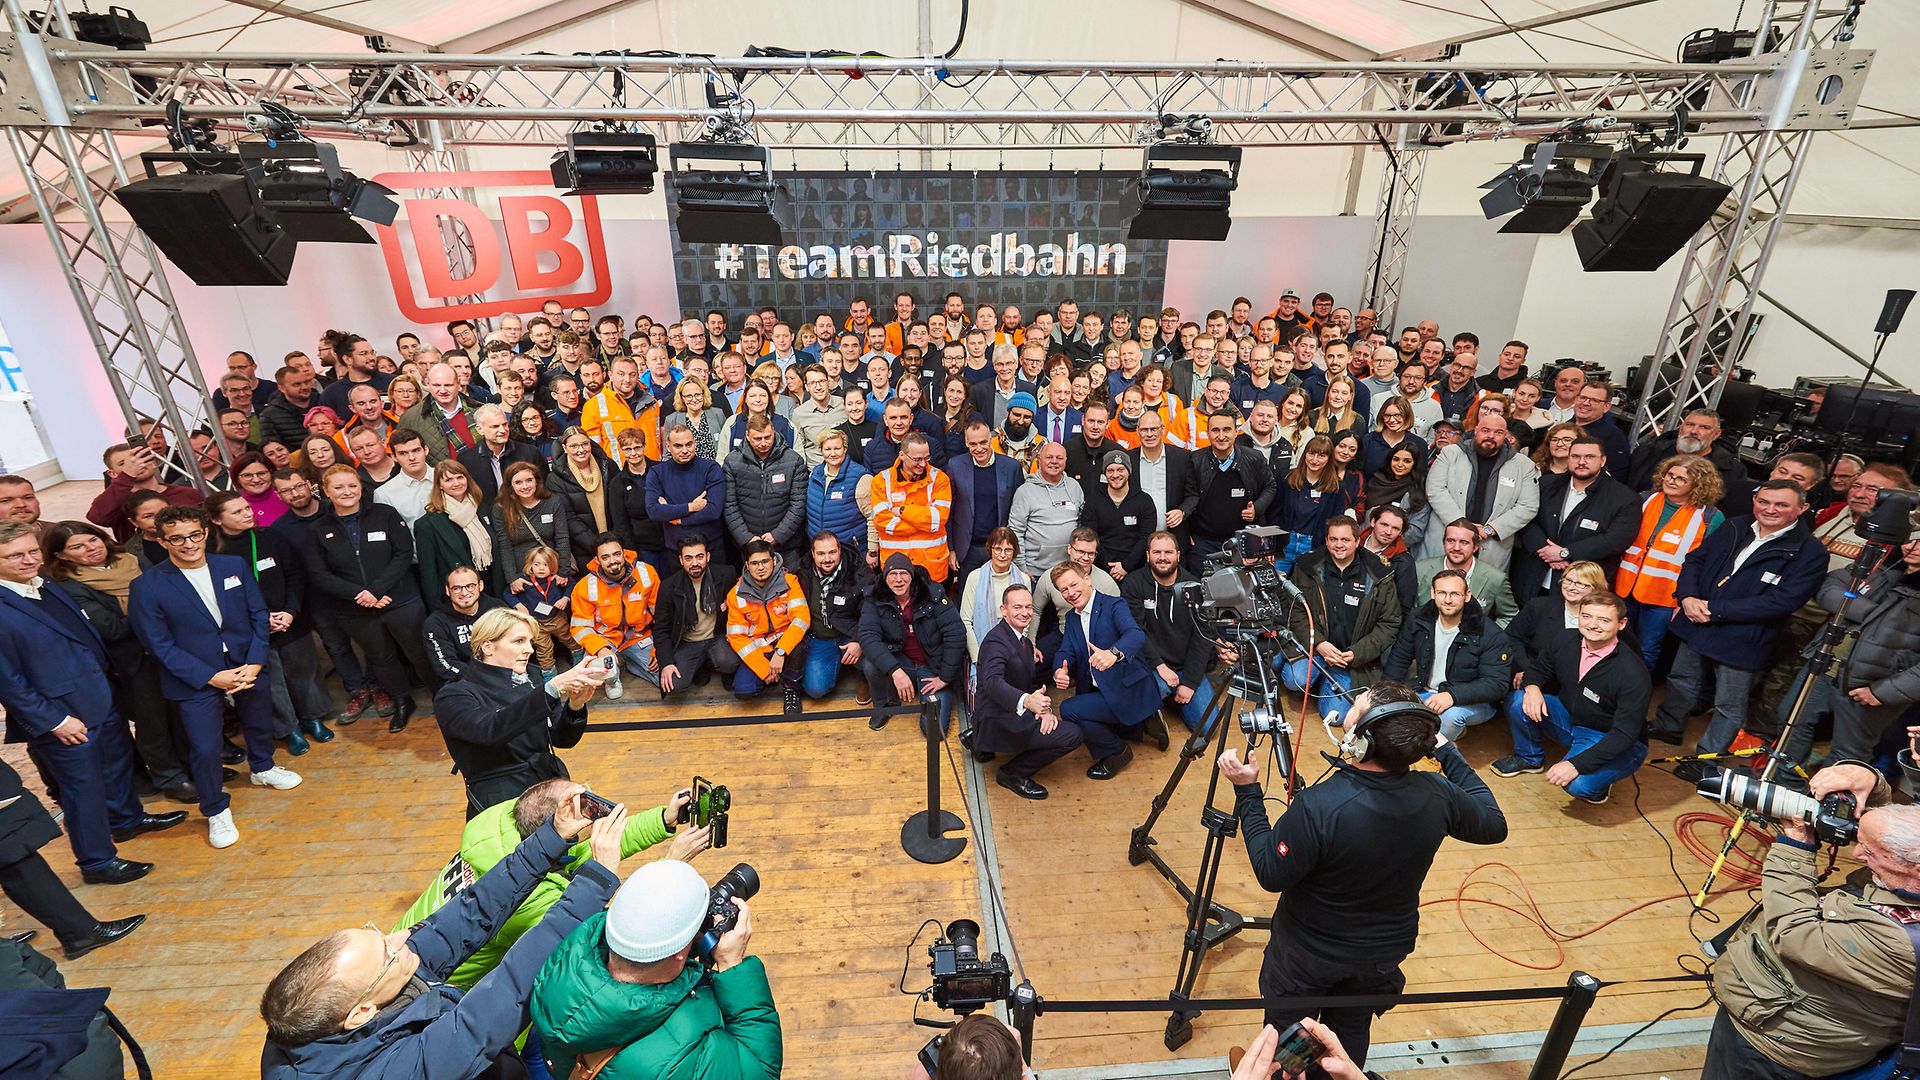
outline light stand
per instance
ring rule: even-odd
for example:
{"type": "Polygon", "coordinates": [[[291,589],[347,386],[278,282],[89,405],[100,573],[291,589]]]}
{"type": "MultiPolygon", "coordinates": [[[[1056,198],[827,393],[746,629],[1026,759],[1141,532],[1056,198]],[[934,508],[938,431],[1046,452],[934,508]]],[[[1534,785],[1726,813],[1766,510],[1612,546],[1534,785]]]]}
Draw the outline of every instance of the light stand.
{"type": "Polygon", "coordinates": [[[1881,355],[1888,338],[1898,330],[1907,309],[1917,292],[1910,289],[1889,289],[1883,303],[1883,308],[1875,327],[1876,338],[1870,362],[1865,376],[1849,402],[1846,420],[1837,430],[1845,432],[1858,410],[1861,398],[1870,386],[1875,375],[1881,355]]]}

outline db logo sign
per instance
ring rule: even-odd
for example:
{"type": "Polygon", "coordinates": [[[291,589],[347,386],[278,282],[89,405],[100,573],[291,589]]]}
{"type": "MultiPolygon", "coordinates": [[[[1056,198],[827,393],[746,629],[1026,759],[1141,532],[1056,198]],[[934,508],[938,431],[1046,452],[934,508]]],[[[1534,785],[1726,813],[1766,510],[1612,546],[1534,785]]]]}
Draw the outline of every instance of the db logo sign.
{"type": "Polygon", "coordinates": [[[551,173],[541,170],[448,173],[388,173],[372,178],[401,195],[402,221],[376,229],[400,312],[414,323],[429,323],[507,314],[553,298],[565,306],[602,306],[612,296],[607,253],[596,198],[563,199],[553,192],[551,173]],[[442,237],[443,222],[458,224],[473,241],[474,264],[470,271],[449,265],[442,237]],[[439,194],[459,187],[477,190],[528,189],[525,194],[500,194],[498,222],[472,203],[439,194]]]}

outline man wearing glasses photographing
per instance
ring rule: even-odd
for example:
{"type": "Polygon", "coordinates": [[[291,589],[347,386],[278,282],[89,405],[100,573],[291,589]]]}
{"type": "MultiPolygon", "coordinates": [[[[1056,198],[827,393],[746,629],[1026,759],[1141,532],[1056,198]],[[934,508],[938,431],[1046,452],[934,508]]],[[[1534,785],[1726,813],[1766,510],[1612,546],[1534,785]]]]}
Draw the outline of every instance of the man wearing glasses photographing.
{"type": "Polygon", "coordinates": [[[603,909],[619,884],[617,873],[627,813],[623,805],[592,821],[577,795],[556,806],[552,819],[519,843],[512,853],[436,912],[412,928],[385,935],[373,924],[332,933],[306,949],[275,977],[263,995],[260,1010],[269,1032],[262,1057],[261,1080],[294,1080],[298,1077],[351,1076],[364,1080],[447,1080],[524,1075],[512,1043],[524,1026],[534,975],[563,938],[588,916],[603,909]],[[570,858],[570,844],[587,835],[592,859],[578,867],[560,900],[508,950],[502,962],[465,993],[442,981],[500,928],[544,875],[564,869],[570,858]]]}
{"type": "Polygon", "coordinates": [[[285,790],[301,784],[301,776],[274,763],[271,690],[261,677],[269,655],[269,612],[247,561],[235,556],[207,554],[210,518],[199,506],[172,506],[160,511],[155,525],[169,558],[135,579],[129,596],[129,616],[135,633],[160,666],[162,694],[177,704],[190,749],[189,771],[199,791],[201,812],[208,818],[209,842],[215,848],[230,847],[240,838],[220,776],[224,703],[230,701],[243,731],[253,785],[285,790]]]}

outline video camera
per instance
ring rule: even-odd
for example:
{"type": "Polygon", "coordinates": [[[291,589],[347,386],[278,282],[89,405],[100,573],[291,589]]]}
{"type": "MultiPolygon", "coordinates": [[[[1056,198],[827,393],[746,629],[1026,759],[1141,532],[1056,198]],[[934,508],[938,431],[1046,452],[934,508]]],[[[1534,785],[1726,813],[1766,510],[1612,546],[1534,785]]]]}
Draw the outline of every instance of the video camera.
{"type": "Polygon", "coordinates": [[[1255,526],[1240,530],[1228,539],[1221,551],[1203,559],[1201,580],[1176,585],[1176,595],[1190,603],[1200,623],[1219,631],[1266,629],[1286,623],[1288,599],[1298,597],[1298,592],[1273,563],[1272,557],[1287,540],[1287,530],[1274,526],[1255,526]]]}
{"type": "Polygon", "coordinates": [[[933,1000],[942,1008],[964,1015],[996,1002],[1007,1000],[1012,991],[1011,972],[1007,959],[997,951],[984,961],[980,957],[978,947],[980,926],[971,920],[958,919],[945,928],[945,936],[937,939],[929,948],[933,1000]]]}
{"type": "Polygon", "coordinates": [[[1906,544],[1911,538],[1914,524],[1913,517],[1920,508],[1920,493],[1887,487],[1879,492],[1874,506],[1856,527],[1857,534],[1869,544],[1880,544],[1896,548],[1906,544]]]}
{"type": "Polygon", "coordinates": [[[727,846],[728,819],[731,803],[730,790],[722,785],[716,785],[703,777],[695,776],[691,788],[691,799],[684,805],[675,826],[691,823],[698,827],[713,825],[712,846],[717,849],[727,846]]]}
{"type": "Polygon", "coordinates": [[[1852,797],[1844,792],[1835,792],[1820,800],[1778,784],[1760,780],[1750,775],[1723,769],[1700,780],[1697,786],[1697,793],[1733,808],[1746,810],[1775,821],[1797,820],[1809,826],[1821,842],[1839,845],[1854,844],[1858,834],[1858,812],[1852,797]]]}
{"type": "Polygon", "coordinates": [[[748,864],[742,863],[737,865],[711,887],[707,916],[701,932],[695,943],[694,954],[709,963],[719,939],[736,927],[739,911],[731,902],[734,897],[750,901],[762,887],[757,872],[748,864]]]}

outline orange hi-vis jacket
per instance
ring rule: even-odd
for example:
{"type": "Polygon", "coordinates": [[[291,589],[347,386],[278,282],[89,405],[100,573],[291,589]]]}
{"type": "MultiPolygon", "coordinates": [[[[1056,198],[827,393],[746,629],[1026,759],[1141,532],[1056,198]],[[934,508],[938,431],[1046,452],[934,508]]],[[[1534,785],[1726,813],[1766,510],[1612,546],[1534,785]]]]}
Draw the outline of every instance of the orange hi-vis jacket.
{"type": "Polygon", "coordinates": [[[598,558],[589,562],[586,573],[575,584],[570,597],[571,620],[570,629],[575,642],[591,654],[610,648],[618,651],[644,642],[651,637],[653,618],[659,590],[659,578],[651,566],[638,560],[635,552],[627,551],[625,556],[631,573],[624,584],[607,581],[600,573],[598,558]]]}
{"type": "Polygon", "coordinates": [[[661,453],[660,436],[660,406],[658,402],[645,406],[637,417],[617,392],[608,387],[587,400],[581,408],[580,428],[596,443],[609,460],[621,466],[625,464],[619,450],[618,435],[629,428],[639,427],[643,439],[643,452],[650,461],[659,461],[661,453]]]}
{"type": "Polygon", "coordinates": [[[805,593],[793,574],[782,572],[783,591],[775,595],[769,588],[765,600],[742,596],[742,590],[753,590],[752,582],[744,576],[727,596],[727,637],[730,645],[745,665],[764,681],[771,679],[771,654],[777,647],[790,657],[808,633],[810,618],[805,593]]]}
{"type": "Polygon", "coordinates": [[[949,573],[950,552],[947,533],[952,504],[951,479],[939,469],[929,466],[926,478],[913,482],[903,478],[898,462],[873,477],[871,518],[878,540],[878,556],[882,564],[890,553],[899,551],[927,572],[931,580],[944,583],[949,573]]]}
{"type": "Polygon", "coordinates": [[[1682,507],[1674,511],[1664,528],[1654,531],[1667,498],[1656,490],[1644,501],[1640,528],[1633,543],[1626,549],[1616,578],[1615,591],[1620,596],[1647,604],[1669,607],[1676,607],[1675,592],[1680,571],[1687,555],[1703,542],[1707,529],[1709,510],[1697,507],[1682,507]]]}

